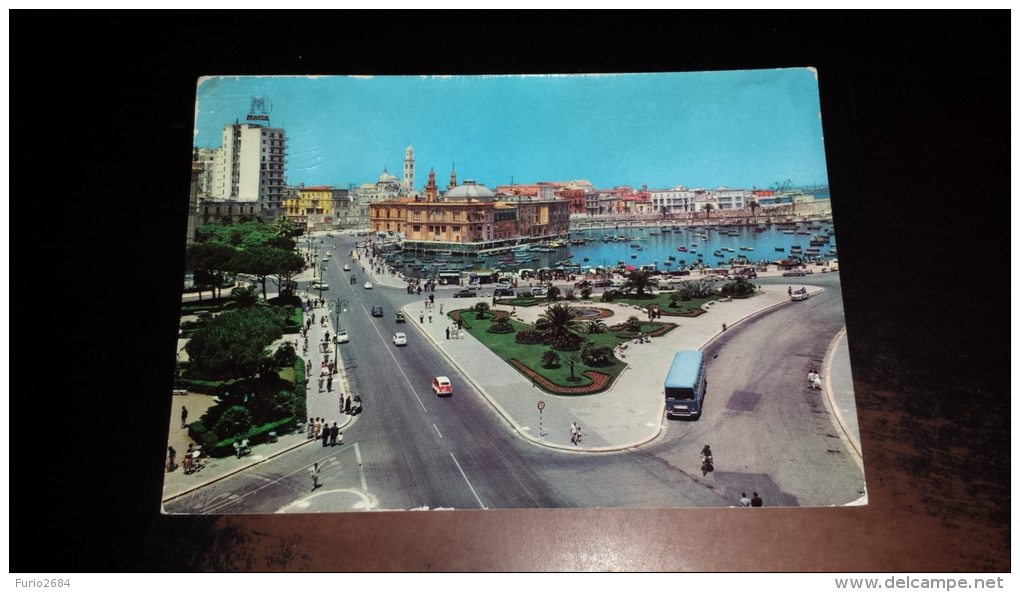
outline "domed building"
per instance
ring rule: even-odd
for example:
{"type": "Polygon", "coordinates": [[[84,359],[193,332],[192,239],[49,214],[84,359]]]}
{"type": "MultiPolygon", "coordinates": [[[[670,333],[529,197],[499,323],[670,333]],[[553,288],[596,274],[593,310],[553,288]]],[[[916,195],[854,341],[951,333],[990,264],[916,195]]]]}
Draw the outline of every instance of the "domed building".
{"type": "Polygon", "coordinates": [[[465,180],[463,184],[448,190],[443,197],[443,201],[448,202],[489,201],[495,201],[495,193],[483,185],[478,185],[472,180],[465,180]]]}

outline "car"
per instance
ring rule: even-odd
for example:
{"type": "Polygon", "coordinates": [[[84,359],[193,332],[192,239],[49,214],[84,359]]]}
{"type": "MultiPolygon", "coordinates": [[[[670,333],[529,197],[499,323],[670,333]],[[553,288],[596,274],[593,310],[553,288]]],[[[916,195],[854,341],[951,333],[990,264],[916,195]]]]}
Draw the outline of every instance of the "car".
{"type": "Polygon", "coordinates": [[[331,253],[332,252],[326,251],[323,257],[327,259],[331,257],[331,253]]]}
{"type": "Polygon", "coordinates": [[[380,317],[384,316],[383,306],[372,306],[371,311],[371,315],[374,317],[380,317]]]}
{"type": "Polygon", "coordinates": [[[343,270],[346,271],[350,271],[351,269],[349,264],[345,264],[343,267],[343,270]]]}
{"type": "Polygon", "coordinates": [[[328,283],[318,281],[314,281],[309,283],[308,288],[311,290],[328,290],[329,288],[328,283]]]}
{"type": "Polygon", "coordinates": [[[539,297],[548,295],[547,294],[547,290],[543,288],[536,288],[532,290],[532,291],[533,296],[539,297]]]}
{"type": "Polygon", "coordinates": [[[720,275],[716,274],[710,274],[700,278],[702,281],[711,282],[723,281],[724,278],[720,275]]]}
{"type": "Polygon", "coordinates": [[[363,287],[367,290],[369,289],[373,289],[373,284],[370,282],[365,282],[363,287]]]}
{"type": "Polygon", "coordinates": [[[575,283],[574,286],[577,289],[581,289],[586,287],[590,287],[592,286],[592,282],[587,280],[582,280],[580,281],[575,283]]]}
{"type": "Polygon", "coordinates": [[[802,301],[807,299],[811,296],[806,290],[806,288],[802,288],[793,292],[789,298],[793,301],[802,301]]]}
{"type": "Polygon", "coordinates": [[[613,280],[604,279],[602,280],[598,280],[594,282],[594,287],[599,287],[604,288],[613,286],[613,280]]]}
{"type": "Polygon", "coordinates": [[[509,296],[511,297],[515,295],[513,289],[507,288],[496,288],[493,295],[496,297],[509,296]]]}
{"type": "Polygon", "coordinates": [[[336,335],[336,343],[349,343],[349,336],[347,330],[339,330],[336,335]]]}
{"type": "Polygon", "coordinates": [[[463,289],[454,293],[453,296],[455,298],[470,298],[478,296],[474,291],[467,289],[463,289]]]}
{"type": "Polygon", "coordinates": [[[479,290],[481,285],[475,282],[473,282],[468,284],[467,289],[472,290],[479,290]]]}
{"type": "Polygon", "coordinates": [[[801,277],[805,275],[804,271],[800,269],[791,269],[783,272],[783,277],[801,277]]]}
{"type": "Polygon", "coordinates": [[[496,288],[507,289],[508,289],[512,286],[507,282],[500,281],[496,286],[496,288]]]}
{"type": "Polygon", "coordinates": [[[803,270],[805,274],[813,274],[813,270],[810,268],[805,268],[803,270]]]}
{"type": "Polygon", "coordinates": [[[442,376],[436,376],[432,382],[432,390],[439,396],[448,396],[452,395],[452,386],[449,378],[442,376]]]}
{"type": "Polygon", "coordinates": [[[406,346],[407,342],[406,333],[398,332],[393,334],[392,340],[395,346],[406,346]]]}

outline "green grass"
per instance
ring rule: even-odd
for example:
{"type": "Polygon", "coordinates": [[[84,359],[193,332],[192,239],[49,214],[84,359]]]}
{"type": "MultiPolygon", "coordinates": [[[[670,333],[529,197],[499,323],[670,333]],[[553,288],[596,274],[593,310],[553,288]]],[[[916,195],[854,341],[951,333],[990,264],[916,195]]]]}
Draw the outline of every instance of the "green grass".
{"type": "MultiPolygon", "coordinates": [[[[613,302],[635,305],[639,305],[646,307],[650,304],[657,304],[664,313],[682,314],[701,309],[702,305],[710,301],[719,300],[722,296],[715,295],[704,298],[693,298],[689,301],[677,301],[678,306],[675,308],[670,308],[670,296],[673,292],[657,293],[653,298],[644,298],[640,300],[632,297],[624,297],[614,298],[613,302]]],[[[634,311],[639,314],[634,315],[640,317],[641,311],[634,311]]]]}
{"type": "MultiPolygon", "coordinates": [[[[570,368],[566,361],[571,354],[580,357],[580,350],[573,352],[557,352],[560,356],[559,367],[543,368],[541,360],[543,354],[551,348],[541,344],[527,345],[516,343],[516,331],[533,328],[535,326],[512,320],[510,322],[514,329],[513,333],[497,334],[487,332],[495,315],[489,313],[484,320],[476,320],[474,311],[460,311],[470,327],[465,326],[465,330],[505,361],[516,359],[528,366],[555,384],[570,387],[584,386],[592,383],[591,379],[582,374],[587,370],[594,370],[610,375],[610,384],[627,367],[624,362],[617,360],[610,366],[600,367],[589,367],[581,363],[575,365],[574,374],[579,380],[570,382],[570,368]]],[[[605,333],[590,335],[580,333],[586,339],[614,349],[621,341],[614,332],[606,331],[605,333]]]]}

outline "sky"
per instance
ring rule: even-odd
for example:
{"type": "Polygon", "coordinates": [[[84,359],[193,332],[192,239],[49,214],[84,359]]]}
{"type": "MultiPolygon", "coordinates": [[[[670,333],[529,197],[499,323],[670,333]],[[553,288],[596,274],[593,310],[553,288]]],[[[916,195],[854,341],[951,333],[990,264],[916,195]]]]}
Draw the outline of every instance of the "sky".
{"type": "Polygon", "coordinates": [[[690,188],[770,188],[789,179],[794,187],[827,184],[817,80],[813,70],[805,68],[689,73],[531,76],[371,77],[211,77],[200,80],[197,88],[195,145],[204,148],[220,147],[224,125],[246,120],[252,95],[268,96],[271,126],[284,128],[288,139],[287,184],[348,186],[376,182],[384,168],[401,179],[405,147],[413,145],[416,166],[415,189],[422,190],[432,167],[439,186],[444,188],[454,167],[460,183],[469,179],[493,189],[499,184],[586,180],[601,189],[622,185],[660,189],[683,185],[690,188]]]}

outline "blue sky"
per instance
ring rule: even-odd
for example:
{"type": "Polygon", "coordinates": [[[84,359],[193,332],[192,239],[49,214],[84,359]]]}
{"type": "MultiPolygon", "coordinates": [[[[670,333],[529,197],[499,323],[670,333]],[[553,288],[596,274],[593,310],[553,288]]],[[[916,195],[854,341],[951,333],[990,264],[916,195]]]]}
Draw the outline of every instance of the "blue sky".
{"type": "Polygon", "coordinates": [[[794,186],[827,184],[817,83],[813,70],[785,69],[693,73],[538,76],[446,77],[251,77],[203,79],[197,89],[196,146],[212,148],[220,146],[223,126],[248,115],[251,95],[267,95],[272,105],[271,126],[285,128],[288,139],[288,184],[344,186],[376,181],[384,167],[400,178],[405,147],[410,143],[415,148],[416,189],[422,189],[433,166],[440,186],[445,186],[454,162],[459,180],[472,179],[491,188],[498,184],[585,179],[602,189],[625,184],[661,189],[681,184],[690,187],[766,188],[790,178],[794,186]]]}

